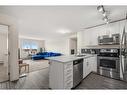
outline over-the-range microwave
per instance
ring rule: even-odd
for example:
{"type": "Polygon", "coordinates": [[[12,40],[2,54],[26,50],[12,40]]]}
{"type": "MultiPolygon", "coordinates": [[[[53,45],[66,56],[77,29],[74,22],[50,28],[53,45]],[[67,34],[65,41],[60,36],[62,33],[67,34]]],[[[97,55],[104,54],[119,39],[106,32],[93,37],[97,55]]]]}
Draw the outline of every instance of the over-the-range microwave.
{"type": "Polygon", "coordinates": [[[120,34],[112,34],[111,36],[109,35],[98,36],[98,44],[101,45],[115,45],[120,44],[120,34]]]}

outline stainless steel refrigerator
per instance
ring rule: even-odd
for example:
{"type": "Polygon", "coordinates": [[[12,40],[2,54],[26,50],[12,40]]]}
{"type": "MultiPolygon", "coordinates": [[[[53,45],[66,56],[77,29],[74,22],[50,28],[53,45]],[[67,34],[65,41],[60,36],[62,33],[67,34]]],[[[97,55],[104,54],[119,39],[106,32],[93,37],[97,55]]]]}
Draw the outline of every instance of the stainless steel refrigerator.
{"type": "Polygon", "coordinates": [[[127,81],[127,37],[126,28],[126,24],[125,24],[122,35],[121,39],[120,48],[120,59],[121,73],[122,79],[125,81],[127,81]]]}

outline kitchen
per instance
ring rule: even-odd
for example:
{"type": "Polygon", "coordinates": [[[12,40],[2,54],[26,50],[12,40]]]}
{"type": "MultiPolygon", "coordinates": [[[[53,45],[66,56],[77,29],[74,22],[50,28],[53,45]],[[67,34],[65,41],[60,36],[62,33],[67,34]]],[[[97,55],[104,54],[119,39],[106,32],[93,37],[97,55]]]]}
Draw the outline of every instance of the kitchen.
{"type": "MultiPolygon", "coordinates": [[[[127,78],[126,51],[127,53],[126,46],[126,26],[127,19],[126,16],[126,6],[107,6],[97,5],[95,6],[66,6],[68,7],[60,6],[55,6],[57,7],[52,6],[48,7],[49,6],[43,7],[45,6],[38,7],[30,6],[32,7],[27,6],[23,7],[1,7],[1,11],[6,11],[8,10],[13,11],[15,16],[25,9],[26,17],[23,16],[23,17],[19,15],[19,18],[24,19],[20,29],[20,33],[22,33],[21,30],[25,28],[25,31],[23,30],[24,35],[27,35],[24,33],[28,33],[28,38],[37,39],[44,38],[45,42],[44,48],[46,52],[42,51],[38,52],[33,56],[40,54],[42,59],[36,60],[30,60],[31,56],[28,56],[28,61],[24,60],[27,64],[31,63],[35,65],[31,67],[37,68],[36,71],[27,73],[30,70],[26,70],[24,77],[19,77],[18,72],[18,64],[16,68],[17,72],[14,75],[16,79],[10,83],[14,85],[12,88],[15,89],[118,89],[127,89],[127,78]],[[29,14],[33,14],[36,12],[43,16],[45,13],[45,17],[47,17],[46,21],[50,21],[55,23],[46,23],[53,27],[57,24],[58,26],[53,30],[50,28],[46,28],[52,31],[45,30],[45,33],[42,27],[36,26],[36,29],[41,30],[39,35],[36,31],[29,27],[31,22],[31,28],[35,24],[30,20],[34,18],[40,18],[40,15],[34,15],[30,16],[29,14]],[[31,29],[31,33],[35,33],[36,38],[32,37],[27,31],[27,29],[31,29]],[[55,57],[54,53],[60,53],[60,56],[55,57]],[[47,57],[42,57],[43,54],[46,54],[47,57]],[[28,23],[28,27],[23,23],[28,23]],[[56,14],[52,13],[56,10],[56,14]],[[85,14],[89,11],[89,14],[85,14]],[[29,20],[25,18],[31,18],[29,20]],[[15,80],[18,82],[15,84],[15,80]],[[65,22],[68,20],[69,23],[65,22]],[[44,65],[46,66],[39,66],[44,65]],[[38,62],[38,64],[35,63],[38,62]]],[[[45,22],[42,21],[46,18],[40,19],[34,19],[37,25],[39,21],[41,26],[45,26],[45,22]]],[[[1,84],[1,88],[11,88],[8,84],[7,82],[1,84]],[[2,85],[6,85],[5,87],[2,85]]],[[[26,47],[28,43],[31,48],[32,45],[36,47],[38,45],[33,43],[31,44],[28,42],[24,42],[26,47]]],[[[20,37],[24,37],[20,34],[19,35],[20,37]]],[[[0,63],[4,64],[1,60],[0,63]]],[[[18,54],[17,57],[18,59],[18,54]]]]}
{"type": "Polygon", "coordinates": [[[127,37],[126,30],[126,17],[125,19],[121,19],[116,21],[113,21],[109,23],[107,19],[106,24],[97,25],[92,27],[85,28],[85,31],[77,32],[77,49],[78,53],[74,55],[68,56],[63,56],[59,57],[47,58],[50,60],[49,77],[49,88],[54,89],[71,89],[76,87],[85,78],[92,72],[100,75],[114,79],[123,81],[127,81],[127,68],[126,50],[126,35],[127,37]]]}
{"type": "MultiPolygon", "coordinates": [[[[0,8],[0,24],[5,24],[9,25],[9,37],[11,36],[9,42],[13,42],[9,45],[11,46],[9,54],[9,67],[10,72],[6,74],[9,76],[9,81],[2,82],[0,85],[1,93],[7,95],[12,92],[13,95],[21,94],[26,95],[31,95],[35,94],[42,95],[49,95],[53,94],[60,95],[66,94],[67,95],[73,94],[74,95],[100,95],[104,94],[119,95],[127,95],[127,46],[127,23],[127,1],[125,0],[116,1],[114,0],[79,0],[56,0],[58,1],[50,0],[46,1],[40,0],[24,0],[2,0],[0,8]],[[26,36],[37,39],[41,39],[45,40],[47,44],[45,48],[46,51],[50,50],[54,52],[58,52],[66,56],[50,57],[43,60],[47,60],[48,68],[40,69],[40,70],[28,73],[26,72],[26,76],[22,77],[19,77],[18,62],[18,36],[26,36]],[[69,45],[73,42],[74,44],[69,45]]],[[[3,63],[3,59],[0,58],[0,65],[4,64],[3,63]]],[[[2,74],[1,73],[4,70],[0,69],[0,79],[2,74]]],[[[33,65],[37,65],[36,63],[33,65]]]]}
{"type": "MultiPolygon", "coordinates": [[[[100,47],[98,46],[90,48],[90,47],[86,49],[81,49],[81,53],[80,55],[76,55],[66,56],[57,57],[47,58],[50,60],[49,77],[49,87],[51,87],[53,89],[70,89],[77,86],[80,82],[92,72],[111,78],[115,79],[122,80],[126,81],[126,67],[125,69],[126,61],[125,63],[122,61],[123,63],[121,64],[124,64],[124,75],[123,75],[121,66],[120,61],[121,61],[120,56],[120,47],[117,45],[100,45],[100,47]]],[[[122,60],[123,60],[124,57],[122,55],[122,60]]],[[[109,38],[105,38],[107,39],[107,43],[109,38]]],[[[113,43],[115,44],[114,41],[113,43]]]]}

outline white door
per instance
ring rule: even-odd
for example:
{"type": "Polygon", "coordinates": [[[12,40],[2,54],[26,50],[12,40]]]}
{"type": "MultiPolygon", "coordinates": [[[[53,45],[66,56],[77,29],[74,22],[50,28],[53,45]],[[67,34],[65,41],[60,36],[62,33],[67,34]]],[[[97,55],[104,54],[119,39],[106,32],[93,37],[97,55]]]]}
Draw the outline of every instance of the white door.
{"type": "Polygon", "coordinates": [[[0,25],[0,82],[7,81],[8,79],[8,26],[2,25],[0,25]]]}

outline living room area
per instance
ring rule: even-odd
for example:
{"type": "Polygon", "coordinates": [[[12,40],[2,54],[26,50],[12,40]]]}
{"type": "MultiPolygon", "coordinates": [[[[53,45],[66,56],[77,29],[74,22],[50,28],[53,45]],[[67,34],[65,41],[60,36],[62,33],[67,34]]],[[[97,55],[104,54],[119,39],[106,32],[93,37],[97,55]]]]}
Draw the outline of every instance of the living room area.
{"type": "Polygon", "coordinates": [[[33,72],[36,71],[37,71],[48,68],[49,64],[49,61],[46,59],[47,57],[60,56],[63,54],[61,53],[55,52],[47,50],[46,51],[45,44],[45,40],[31,38],[29,37],[19,37],[19,47],[18,51],[19,63],[19,73],[20,75],[33,72]]]}

